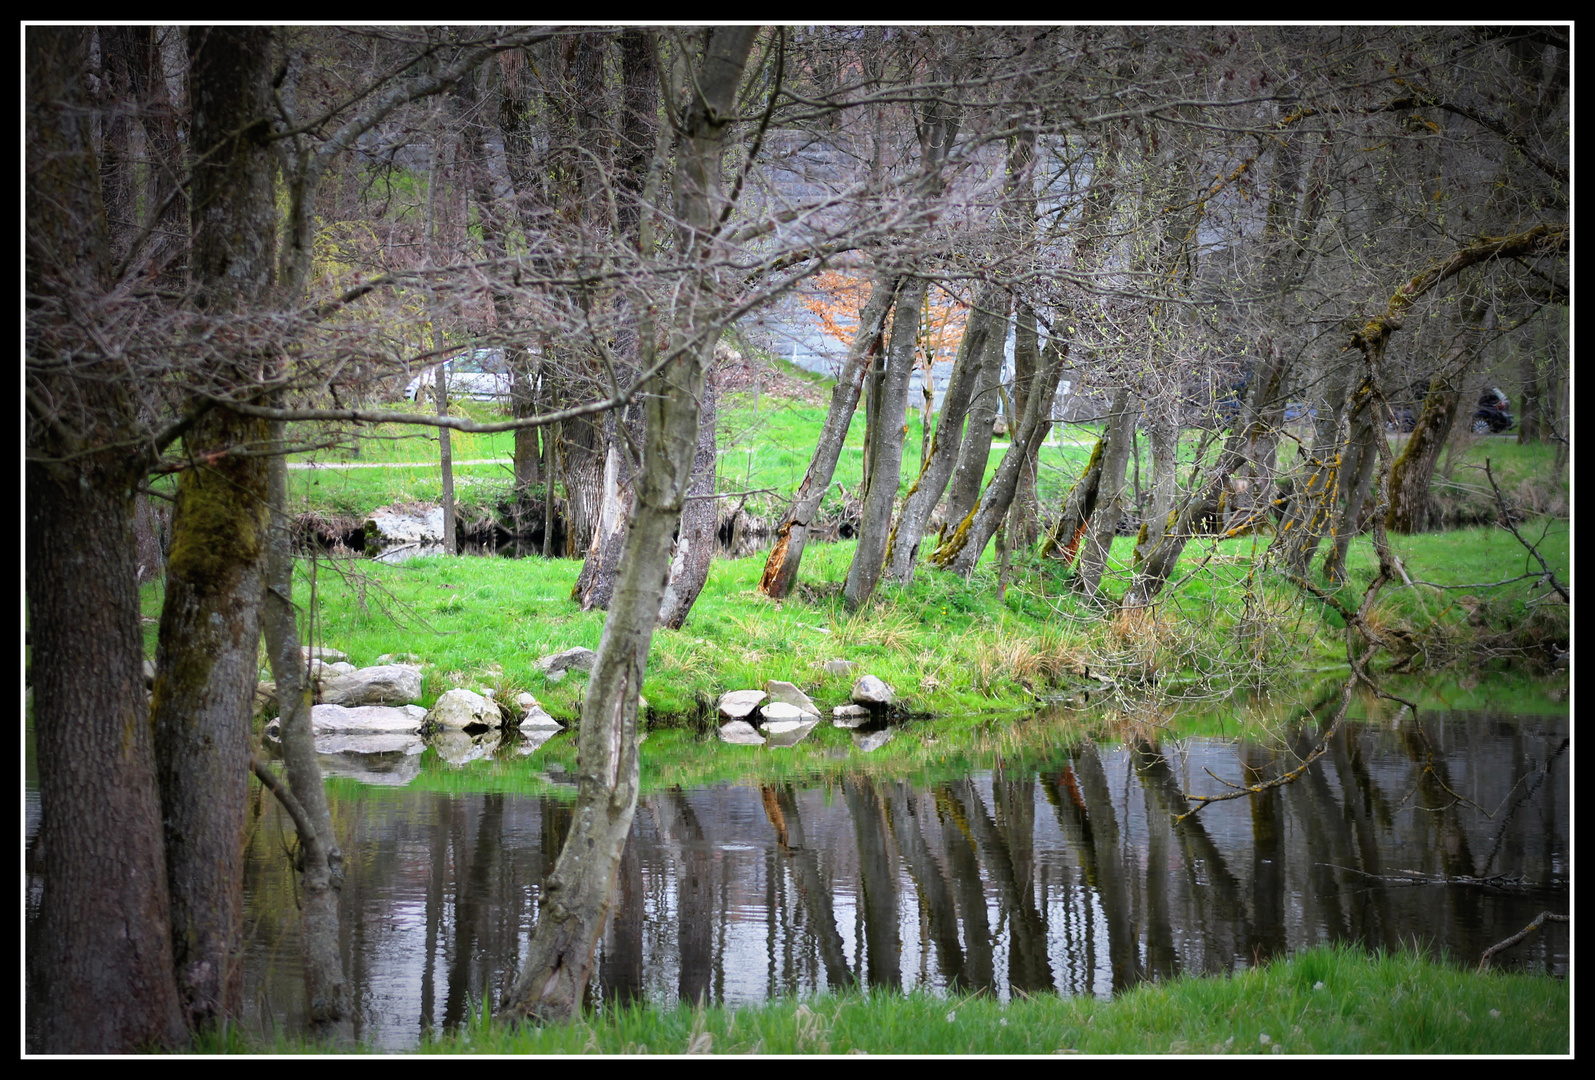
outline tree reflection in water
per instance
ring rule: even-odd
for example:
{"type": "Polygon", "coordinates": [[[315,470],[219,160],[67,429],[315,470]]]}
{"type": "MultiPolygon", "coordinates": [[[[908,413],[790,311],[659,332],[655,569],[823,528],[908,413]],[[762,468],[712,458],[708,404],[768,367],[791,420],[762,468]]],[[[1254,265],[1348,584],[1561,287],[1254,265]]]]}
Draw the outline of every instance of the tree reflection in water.
{"type": "MultiPolygon", "coordinates": [[[[740,786],[658,791],[645,798],[627,847],[589,1001],[600,1008],[642,1000],[751,1004],[775,995],[864,986],[959,992],[1109,994],[1150,978],[1229,971],[1328,940],[1388,948],[1422,942],[1468,962],[1548,907],[1565,910],[1568,900],[1568,718],[1452,713],[1389,725],[1350,723],[1299,782],[1173,822],[1184,792],[1217,788],[1204,771],[1254,780],[1291,767],[1318,739],[1311,728],[1274,747],[1205,739],[1113,746],[1087,742],[1021,769],[1011,763],[927,786],[852,773],[830,787],[740,786]],[[1495,884],[1401,884],[1413,880],[1495,879],[1495,884]]],[[[383,1048],[414,1046],[424,1030],[452,1027],[505,986],[535,918],[538,885],[569,824],[569,805],[551,797],[456,796],[373,788],[333,802],[347,861],[345,939],[359,1012],[355,1035],[383,1048]]],[[[284,868],[280,827],[268,813],[251,842],[248,984],[255,1019],[293,1026],[300,1022],[292,880],[284,868]]],[[[1568,971],[1566,926],[1551,926],[1496,961],[1562,975],[1568,971]]]]}

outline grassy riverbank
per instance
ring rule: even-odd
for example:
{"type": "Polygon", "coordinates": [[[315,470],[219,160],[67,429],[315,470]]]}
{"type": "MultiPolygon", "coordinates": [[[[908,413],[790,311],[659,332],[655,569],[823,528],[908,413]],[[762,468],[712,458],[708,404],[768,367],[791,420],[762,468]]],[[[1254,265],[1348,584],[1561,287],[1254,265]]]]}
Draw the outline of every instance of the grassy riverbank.
{"type": "MultiPolygon", "coordinates": [[[[628,1008],[590,1015],[572,1024],[514,1030],[482,1019],[425,1045],[421,1054],[915,1054],[926,1055],[1175,1054],[1570,1054],[1570,982],[1543,976],[1478,973],[1412,953],[1367,955],[1351,946],[1325,946],[1225,977],[1183,977],[1164,984],[1144,985],[1110,999],[1041,995],[1004,1002],[993,997],[872,994],[777,1002],[754,1008],[628,1008]]],[[[285,1053],[319,1052],[320,1047],[282,1041],[269,1048],[237,1040],[209,1051],[285,1053]]]]}
{"type": "MultiPolygon", "coordinates": [[[[799,683],[824,706],[845,700],[850,679],[821,673],[824,660],[849,659],[893,685],[908,712],[950,714],[1028,709],[1043,700],[1074,700],[1116,689],[1154,700],[1218,698],[1344,665],[1344,621],[1327,605],[1284,580],[1267,557],[1268,536],[1192,541],[1154,613],[1135,618],[1109,613],[1072,593],[1070,572],[1057,564],[1019,553],[1000,597],[991,552],[968,580],[922,567],[910,588],[882,588],[864,611],[849,615],[838,595],[854,550],[850,541],[808,547],[797,592],[782,604],[755,593],[764,555],[717,561],[684,630],[657,633],[643,691],[656,718],[702,714],[719,693],[776,678],[799,683]]],[[[580,562],[565,559],[429,558],[393,566],[337,559],[302,568],[298,597],[314,597],[314,637],[367,665],[383,653],[413,653],[428,665],[424,704],[454,685],[491,688],[503,699],[527,689],[561,719],[578,715],[583,679],[550,686],[534,666],[539,656],[575,645],[597,647],[604,613],[582,612],[568,599],[580,562]]],[[[1421,672],[1464,661],[1480,671],[1503,666],[1545,671],[1568,646],[1569,609],[1532,578],[1494,585],[1539,570],[1515,539],[1503,529],[1478,526],[1391,540],[1414,584],[1388,586],[1368,617],[1392,646],[1380,665],[1421,672]]],[[[812,376],[774,363],[763,369],[761,394],[731,389],[721,398],[719,487],[757,516],[777,514],[802,475],[824,414],[824,387],[812,376]]],[[[1570,574],[1567,478],[1551,483],[1553,448],[1459,433],[1436,473],[1435,502],[1446,521],[1489,518],[1494,499],[1480,468],[1487,456],[1508,500],[1526,512],[1548,513],[1524,525],[1564,581],[1570,574]]],[[[298,456],[300,465],[356,462],[361,468],[298,468],[290,475],[295,510],[358,517],[391,502],[426,502],[438,498],[435,436],[381,426],[340,447],[298,456]]],[[[488,517],[509,492],[511,434],[453,435],[453,446],[457,475],[463,518],[488,517]]],[[[1084,464],[1097,431],[1089,425],[1062,425],[1040,457],[1043,504],[1055,507],[1084,464]]],[[[863,421],[855,419],[823,517],[841,512],[858,489],[863,421]]],[[[1355,604],[1376,566],[1369,541],[1353,542],[1343,600],[1355,604]]],[[[1132,540],[1120,537],[1113,547],[1103,585],[1109,605],[1129,584],[1132,540]]],[[[910,417],[904,483],[918,471],[918,414],[910,417]]],[[[494,406],[466,402],[456,408],[478,419],[495,419],[494,406]]],[[[158,587],[146,591],[146,613],[158,613],[158,587]]],[[[1140,453],[1131,472],[1136,483],[1149,454],[1140,453]]]]}
{"type": "MultiPolygon", "coordinates": [[[[822,673],[825,660],[846,658],[889,682],[912,713],[961,714],[1032,708],[1042,700],[1075,699],[1113,689],[1168,700],[1225,697],[1241,689],[1279,686],[1302,672],[1331,672],[1345,660],[1341,617],[1257,563],[1267,538],[1193,542],[1179,575],[1192,574],[1155,614],[1135,620],[1101,613],[1071,592],[1065,570],[1041,559],[1019,564],[1001,599],[989,561],[969,579],[923,569],[907,590],[884,589],[867,609],[849,617],[838,596],[854,546],[850,542],[816,545],[806,554],[800,591],[782,604],[755,593],[763,557],[714,561],[707,585],[683,630],[657,632],[643,692],[657,718],[701,713],[724,690],[763,685],[770,678],[796,682],[825,707],[845,701],[851,679],[822,673]]],[[[433,557],[390,566],[357,559],[303,565],[296,595],[315,612],[313,640],[345,650],[357,665],[372,664],[382,654],[412,653],[426,663],[425,705],[451,686],[490,688],[504,701],[527,689],[559,718],[576,717],[585,682],[579,675],[552,686],[534,666],[540,656],[576,645],[598,646],[604,612],[583,612],[568,598],[580,565],[576,560],[433,557]]],[[[1370,617],[1393,635],[1403,668],[1423,672],[1460,660],[1486,671],[1493,665],[1546,668],[1568,639],[1568,608],[1529,578],[1496,588],[1438,589],[1424,584],[1388,587],[1370,617]]],[[[1444,585],[1481,585],[1531,571],[1517,542],[1503,530],[1475,529],[1392,539],[1413,579],[1444,585]]],[[[1568,524],[1551,521],[1541,549],[1565,581],[1570,560],[1568,524]]],[[[1350,600],[1375,569],[1369,544],[1352,545],[1350,600]]],[[[160,586],[145,591],[147,647],[152,656],[160,586]]],[[[1112,560],[1127,567],[1131,541],[1121,537],[1112,560]]]]}

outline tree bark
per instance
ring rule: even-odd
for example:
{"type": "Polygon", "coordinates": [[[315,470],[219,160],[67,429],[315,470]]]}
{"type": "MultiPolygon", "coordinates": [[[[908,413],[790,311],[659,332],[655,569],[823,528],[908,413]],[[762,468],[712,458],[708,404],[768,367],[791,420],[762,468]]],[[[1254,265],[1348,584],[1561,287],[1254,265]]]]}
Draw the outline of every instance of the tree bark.
{"type": "Polygon", "coordinates": [[[1384,438],[1383,424],[1374,405],[1375,397],[1372,381],[1366,378],[1353,396],[1348,438],[1338,481],[1344,492],[1339,514],[1332,531],[1332,546],[1325,559],[1324,574],[1328,581],[1338,584],[1345,581],[1347,555],[1351,539],[1360,533],[1364,506],[1370,492],[1378,455],[1378,441],[1384,438]]]}
{"type": "Polygon", "coordinates": [[[939,567],[968,576],[1005,519],[1018,491],[1021,479],[1033,466],[1039,446],[1044,442],[1051,427],[1051,405],[1067,354],[1066,346],[1054,341],[1046,349],[1039,369],[1034,376],[1033,389],[1019,429],[1011,433],[1010,445],[978,504],[954,529],[947,540],[932,556],[932,562],[939,567]]]}
{"type": "Polygon", "coordinates": [[[1074,588],[1079,592],[1094,599],[1098,594],[1100,582],[1117,528],[1127,465],[1135,438],[1137,414],[1136,395],[1126,386],[1115,391],[1108,422],[1096,510],[1080,554],[1074,588]]]}
{"type": "Polygon", "coordinates": [[[108,287],[112,262],[82,76],[87,69],[87,30],[37,26],[26,28],[25,286],[30,306],[28,330],[25,584],[42,818],[37,843],[43,863],[39,915],[26,946],[29,976],[27,1050],[46,1053],[127,1053],[182,1044],[188,1035],[172,963],[168,890],[157,780],[145,689],[132,498],[148,462],[135,446],[135,406],[128,386],[102,377],[70,352],[71,332],[83,322],[85,303],[108,287]]]}
{"type": "Polygon", "coordinates": [[[1008,318],[1005,310],[998,318],[986,341],[979,379],[969,407],[967,427],[958,455],[958,461],[949,484],[945,506],[946,518],[938,537],[944,541],[972,512],[984,487],[994,433],[994,426],[1002,394],[1001,383],[1008,318]]]}
{"type": "Polygon", "coordinates": [[[682,627],[705,583],[718,544],[717,529],[718,523],[715,490],[717,458],[716,447],[717,397],[713,373],[704,378],[699,412],[698,438],[686,500],[683,507],[671,558],[669,575],[659,615],[659,625],[676,631],[682,627]]]}
{"type": "MultiPolygon", "coordinates": [[[[151,707],[168,858],[174,963],[191,1026],[202,1028],[237,1014],[242,1005],[242,860],[252,752],[250,734],[260,637],[259,609],[263,584],[267,494],[265,424],[218,407],[201,417],[184,440],[193,465],[179,479],[151,707]]],[[[264,299],[273,281],[276,215],[264,121],[270,99],[272,32],[244,27],[196,27],[189,30],[193,154],[191,270],[203,314],[222,320],[264,299]]],[[[241,384],[256,365],[241,345],[228,345],[231,329],[224,320],[218,326],[222,369],[241,384]]]]}
{"type": "Polygon", "coordinates": [[[1342,434],[1343,421],[1349,420],[1346,405],[1352,371],[1342,365],[1336,365],[1337,370],[1323,373],[1329,380],[1327,391],[1315,401],[1314,434],[1312,446],[1291,495],[1289,509],[1279,527],[1280,540],[1286,563],[1295,574],[1305,577],[1324,537],[1333,522],[1344,466],[1348,461],[1350,427],[1342,434]]]}
{"type": "Polygon", "coordinates": [[[901,283],[900,279],[878,274],[872,280],[871,293],[860,316],[859,325],[833,394],[811,463],[776,534],[776,541],[760,579],[759,592],[776,600],[786,597],[795,585],[810,525],[828,490],[872,359],[881,344],[885,319],[901,283]]]}
{"type": "Polygon", "coordinates": [[[926,279],[913,279],[904,285],[897,300],[885,375],[880,394],[880,410],[872,433],[875,444],[871,456],[875,463],[863,497],[858,544],[843,588],[844,603],[854,612],[868,602],[880,577],[886,551],[892,512],[901,478],[908,399],[908,385],[913,368],[920,313],[928,287],[926,279]]]}
{"type": "Polygon", "coordinates": [[[165,855],[143,672],[139,600],[134,581],[132,507],[127,495],[138,478],[123,451],[115,450],[76,460],[73,477],[57,479],[43,464],[27,465],[28,533],[26,579],[42,821],[37,842],[43,854],[43,895],[27,953],[34,989],[29,992],[30,1050],[47,1053],[128,1053],[186,1042],[187,1030],[174,978],[165,855]]]}
{"type": "Polygon", "coordinates": [[[1145,399],[1145,413],[1151,453],[1152,493],[1145,517],[1138,533],[1132,561],[1137,566],[1148,550],[1163,538],[1177,494],[1177,453],[1180,428],[1178,396],[1169,385],[1156,386],[1151,397],[1145,399]]]}
{"type": "Polygon", "coordinates": [[[1006,293],[999,287],[988,283],[980,286],[966,325],[928,457],[922,463],[920,475],[910,489],[888,542],[885,578],[899,586],[911,583],[922,539],[934,506],[939,502],[960,454],[964,422],[991,335],[1003,332],[1006,293]]]}
{"type": "Polygon", "coordinates": [[[579,1009],[612,898],[614,882],[637,800],[637,708],[649,648],[665,591],[671,536],[678,525],[698,445],[698,422],[705,367],[719,334],[699,332],[700,307],[715,296],[714,262],[723,241],[713,230],[720,211],[718,194],[725,125],[731,120],[736,91],[758,27],[718,27],[709,39],[679,130],[675,199],[680,248],[694,269],[680,290],[667,344],[671,358],[651,381],[646,395],[644,451],[622,564],[584,702],[579,737],[579,789],[572,824],[556,865],[544,883],[537,925],[518,976],[499,1014],[506,1019],[566,1020],[579,1009]]]}

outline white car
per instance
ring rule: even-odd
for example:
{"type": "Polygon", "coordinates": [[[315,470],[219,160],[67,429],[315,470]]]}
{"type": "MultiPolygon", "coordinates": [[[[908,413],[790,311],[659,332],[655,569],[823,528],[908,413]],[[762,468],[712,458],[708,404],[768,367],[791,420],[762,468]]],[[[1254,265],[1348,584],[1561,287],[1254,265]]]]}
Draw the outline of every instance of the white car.
{"type": "Polygon", "coordinates": [[[511,393],[511,378],[503,350],[495,348],[479,348],[452,357],[440,364],[427,368],[405,387],[405,397],[413,401],[424,395],[427,400],[435,400],[435,377],[439,368],[447,366],[447,390],[450,398],[507,401],[511,393]]]}

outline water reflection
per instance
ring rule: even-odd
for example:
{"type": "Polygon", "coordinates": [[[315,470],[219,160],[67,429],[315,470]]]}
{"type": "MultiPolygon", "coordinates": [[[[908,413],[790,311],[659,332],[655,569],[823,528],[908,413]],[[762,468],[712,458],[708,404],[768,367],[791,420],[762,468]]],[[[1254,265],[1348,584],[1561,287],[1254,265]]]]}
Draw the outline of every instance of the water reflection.
{"type": "MultiPolygon", "coordinates": [[[[1222,973],[1329,939],[1391,949],[1421,940],[1469,962],[1548,906],[1565,911],[1568,898],[1568,720],[1456,713],[1397,724],[1350,724],[1300,782],[1209,808],[1176,825],[1182,791],[1218,792],[1206,771],[1251,783],[1289,768],[1317,742],[1311,728],[1283,747],[1198,739],[1158,746],[1085,744],[1024,767],[1008,764],[925,787],[858,774],[826,786],[737,786],[653,792],[640,803],[592,987],[594,1001],[754,1003],[772,996],[864,985],[953,991],[1107,993],[1185,972],[1222,973]]],[[[507,985],[534,918],[539,887],[569,825],[569,805],[548,797],[448,796],[372,787],[333,803],[348,859],[344,935],[360,1012],[356,1035],[380,1047],[411,1047],[427,1029],[452,1026],[507,985]]],[[[250,998],[257,1020],[297,1024],[296,914],[282,846],[292,829],[267,813],[252,839],[250,998]]],[[[1506,964],[1566,975],[1567,929],[1552,926],[1506,954],[1506,964]]]]}

